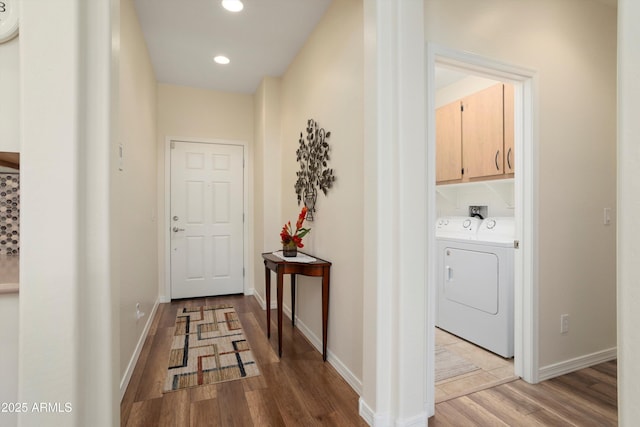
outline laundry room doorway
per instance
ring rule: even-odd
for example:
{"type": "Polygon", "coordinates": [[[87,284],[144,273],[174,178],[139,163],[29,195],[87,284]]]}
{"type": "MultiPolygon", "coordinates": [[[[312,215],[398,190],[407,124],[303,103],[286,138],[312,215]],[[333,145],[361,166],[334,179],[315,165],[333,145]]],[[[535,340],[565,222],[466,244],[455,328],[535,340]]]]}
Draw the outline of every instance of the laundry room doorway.
{"type": "MultiPolygon", "coordinates": [[[[428,372],[432,372],[427,385],[428,406],[452,393],[461,393],[461,383],[476,389],[484,384],[520,377],[531,383],[537,382],[536,298],[535,261],[535,154],[533,118],[535,72],[468,53],[452,50],[430,43],[427,48],[428,164],[428,242],[429,264],[427,299],[430,315],[427,324],[428,372]],[[500,266],[511,256],[511,265],[498,276],[477,281],[487,287],[480,290],[484,302],[506,291],[491,283],[504,283],[507,275],[513,283],[510,312],[503,304],[478,304],[477,310],[450,313],[450,318],[469,316],[469,323],[493,322],[497,314],[510,321],[499,325],[512,341],[499,344],[510,346],[513,353],[505,353],[476,331],[456,321],[438,329],[436,324],[449,321],[438,310],[448,311],[446,303],[439,307],[447,288],[455,292],[447,294],[451,301],[461,296],[450,285],[462,281],[466,273],[460,271],[460,264],[444,258],[468,254],[467,250],[499,256],[500,266]],[[452,225],[457,219],[472,218],[470,233],[455,236],[445,244],[440,233],[450,225],[446,218],[452,218],[452,225]],[[477,144],[472,140],[476,136],[483,140],[490,140],[495,145],[477,144]],[[479,363],[472,363],[477,349],[482,352],[479,363]],[[470,112],[474,107],[483,113],[474,118],[470,112]],[[500,138],[497,146],[493,140],[498,132],[500,138]],[[492,121],[500,111],[499,123],[492,121]],[[479,247],[479,235],[482,242],[490,244],[479,247]],[[477,234],[482,227],[488,234],[477,234]],[[509,231],[498,236],[496,230],[509,231]],[[455,385],[456,376],[464,380],[455,385]],[[464,107],[468,110],[463,122],[464,107]]],[[[457,304],[465,309],[475,304],[457,304]]]]}

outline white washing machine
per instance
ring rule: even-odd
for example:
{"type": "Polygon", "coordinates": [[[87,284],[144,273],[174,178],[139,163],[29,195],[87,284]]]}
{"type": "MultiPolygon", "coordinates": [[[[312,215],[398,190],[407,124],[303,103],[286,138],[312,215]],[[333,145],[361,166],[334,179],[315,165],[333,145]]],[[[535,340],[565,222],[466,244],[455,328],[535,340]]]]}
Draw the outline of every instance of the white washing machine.
{"type": "Polygon", "coordinates": [[[476,218],[447,217],[439,219],[436,226],[437,252],[437,299],[436,326],[487,349],[506,358],[513,357],[513,300],[514,272],[513,267],[515,230],[513,218],[505,217],[488,218],[482,221],[476,218]],[[470,224],[461,231],[460,225],[470,224]]]}

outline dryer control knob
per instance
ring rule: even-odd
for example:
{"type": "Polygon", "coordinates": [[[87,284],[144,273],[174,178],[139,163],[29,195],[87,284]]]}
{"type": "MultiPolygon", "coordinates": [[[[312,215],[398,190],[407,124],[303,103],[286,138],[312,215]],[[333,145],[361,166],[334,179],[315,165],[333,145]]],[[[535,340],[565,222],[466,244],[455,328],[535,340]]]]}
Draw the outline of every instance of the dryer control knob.
{"type": "Polygon", "coordinates": [[[465,228],[469,228],[471,224],[471,220],[470,219],[466,219],[465,221],[464,219],[463,226],[465,228]]]}
{"type": "Polygon", "coordinates": [[[496,221],[492,219],[487,222],[487,229],[493,229],[496,225],[496,221]]]}

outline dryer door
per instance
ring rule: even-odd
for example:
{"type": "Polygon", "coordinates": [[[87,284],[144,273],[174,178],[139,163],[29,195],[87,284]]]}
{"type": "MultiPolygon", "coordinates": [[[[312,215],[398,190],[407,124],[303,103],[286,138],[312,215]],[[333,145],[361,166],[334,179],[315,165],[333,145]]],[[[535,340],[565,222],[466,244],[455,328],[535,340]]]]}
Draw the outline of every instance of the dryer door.
{"type": "Polygon", "coordinates": [[[499,265],[499,257],[494,253],[447,247],[444,250],[444,272],[443,289],[445,299],[494,315],[498,313],[499,265]]]}

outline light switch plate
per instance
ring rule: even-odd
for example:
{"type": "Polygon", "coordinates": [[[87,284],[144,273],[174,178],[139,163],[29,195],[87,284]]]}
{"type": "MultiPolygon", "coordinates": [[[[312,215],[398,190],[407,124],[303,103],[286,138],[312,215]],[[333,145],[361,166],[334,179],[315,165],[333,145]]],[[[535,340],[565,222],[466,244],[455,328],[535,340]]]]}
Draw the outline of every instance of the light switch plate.
{"type": "Polygon", "coordinates": [[[118,167],[119,171],[123,171],[124,169],[124,147],[122,143],[118,145],[118,167]]]}

